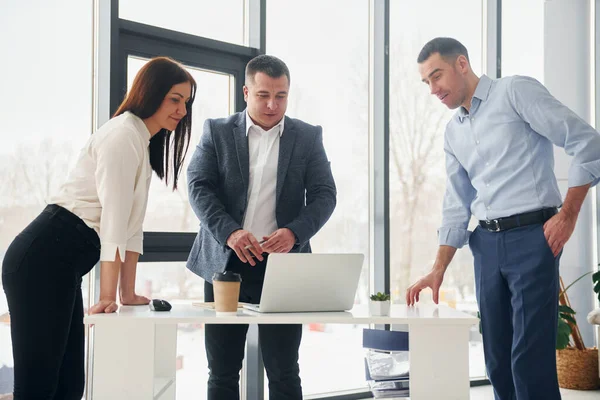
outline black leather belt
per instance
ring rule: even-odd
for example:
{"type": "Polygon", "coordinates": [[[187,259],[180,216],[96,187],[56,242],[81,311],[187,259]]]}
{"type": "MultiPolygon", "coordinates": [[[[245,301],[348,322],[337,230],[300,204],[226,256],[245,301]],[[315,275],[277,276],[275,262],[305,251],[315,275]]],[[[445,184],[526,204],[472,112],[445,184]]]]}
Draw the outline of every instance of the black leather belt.
{"type": "Polygon", "coordinates": [[[547,208],[536,211],[530,212],[515,215],[508,217],[490,220],[480,220],[478,225],[487,230],[493,232],[499,232],[519,227],[528,225],[545,223],[548,220],[558,212],[557,208],[547,208]]]}

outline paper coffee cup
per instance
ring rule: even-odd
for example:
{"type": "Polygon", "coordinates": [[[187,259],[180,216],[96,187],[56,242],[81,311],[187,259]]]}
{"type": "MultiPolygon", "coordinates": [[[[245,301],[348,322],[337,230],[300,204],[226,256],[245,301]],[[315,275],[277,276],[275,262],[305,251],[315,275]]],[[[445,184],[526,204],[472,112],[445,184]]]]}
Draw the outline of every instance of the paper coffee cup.
{"type": "Polygon", "coordinates": [[[241,281],[241,275],[230,271],[226,271],[221,273],[218,272],[213,275],[213,287],[215,307],[216,314],[236,314],[237,312],[241,281]]]}

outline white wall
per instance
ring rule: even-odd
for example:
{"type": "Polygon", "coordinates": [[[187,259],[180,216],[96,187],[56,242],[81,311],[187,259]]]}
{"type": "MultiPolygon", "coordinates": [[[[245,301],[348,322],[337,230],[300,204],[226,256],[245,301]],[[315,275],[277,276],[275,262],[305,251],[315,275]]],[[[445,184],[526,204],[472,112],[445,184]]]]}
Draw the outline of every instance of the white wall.
{"type": "MultiPolygon", "coordinates": [[[[592,25],[590,15],[590,0],[546,0],[544,12],[544,77],[545,85],[555,97],[569,107],[585,120],[594,125],[592,120],[594,103],[592,99],[593,90],[595,83],[592,77],[592,63],[594,55],[591,50],[592,42],[592,25]]],[[[584,202],[574,234],[565,247],[561,262],[561,275],[566,286],[584,273],[593,269],[596,264],[596,245],[595,240],[596,218],[594,211],[595,190],[591,190],[584,202]]],[[[577,314],[577,320],[585,343],[589,348],[595,345],[593,328],[586,321],[587,314],[594,306],[591,278],[586,278],[571,288],[568,293],[571,303],[577,314]]],[[[555,172],[564,197],[568,188],[568,172],[571,160],[561,148],[555,148],[555,172]]]]}

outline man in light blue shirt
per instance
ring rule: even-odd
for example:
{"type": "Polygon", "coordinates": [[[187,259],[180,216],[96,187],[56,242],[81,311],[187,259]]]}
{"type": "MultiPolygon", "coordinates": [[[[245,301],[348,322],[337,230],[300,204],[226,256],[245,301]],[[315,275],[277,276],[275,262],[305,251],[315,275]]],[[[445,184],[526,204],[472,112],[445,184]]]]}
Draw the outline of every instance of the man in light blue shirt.
{"type": "Polygon", "coordinates": [[[460,42],[450,38],[435,38],[425,45],[417,58],[422,80],[447,108],[458,110],[446,127],[444,147],[446,157],[447,185],[443,205],[442,225],[439,230],[439,250],[431,272],[407,289],[406,299],[409,306],[417,302],[422,288],[431,287],[436,304],[445,272],[457,249],[468,243],[474,255],[477,302],[480,309],[486,367],[497,400],[524,399],[560,400],[556,371],[555,347],[557,330],[559,279],[559,259],[563,247],[573,232],[581,206],[590,187],[600,181],[600,135],[589,125],[556,99],[534,78],[516,76],[493,80],[486,76],[477,77],[471,69],[467,50],[460,42]],[[563,203],[554,173],[553,144],[564,148],[573,158],[569,173],[569,190],[563,203]],[[479,220],[479,225],[472,234],[466,229],[472,214],[479,220]]]}

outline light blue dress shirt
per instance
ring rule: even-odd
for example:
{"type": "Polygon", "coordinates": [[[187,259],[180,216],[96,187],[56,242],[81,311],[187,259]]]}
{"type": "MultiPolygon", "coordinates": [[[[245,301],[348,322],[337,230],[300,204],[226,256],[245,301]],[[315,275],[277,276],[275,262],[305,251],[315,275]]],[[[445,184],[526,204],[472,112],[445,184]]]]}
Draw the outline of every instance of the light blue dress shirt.
{"type": "Polygon", "coordinates": [[[439,244],[459,248],[467,243],[470,233],[467,228],[472,214],[479,220],[490,220],[545,208],[562,206],[562,199],[554,172],[553,144],[564,148],[567,154],[573,156],[568,178],[569,188],[589,184],[596,185],[600,179],[600,134],[573,112],[554,98],[542,84],[530,77],[514,76],[493,80],[484,75],[480,80],[474,94],[470,112],[461,107],[446,126],[444,148],[446,157],[447,185],[443,203],[442,224],[439,230],[439,244]]]}

